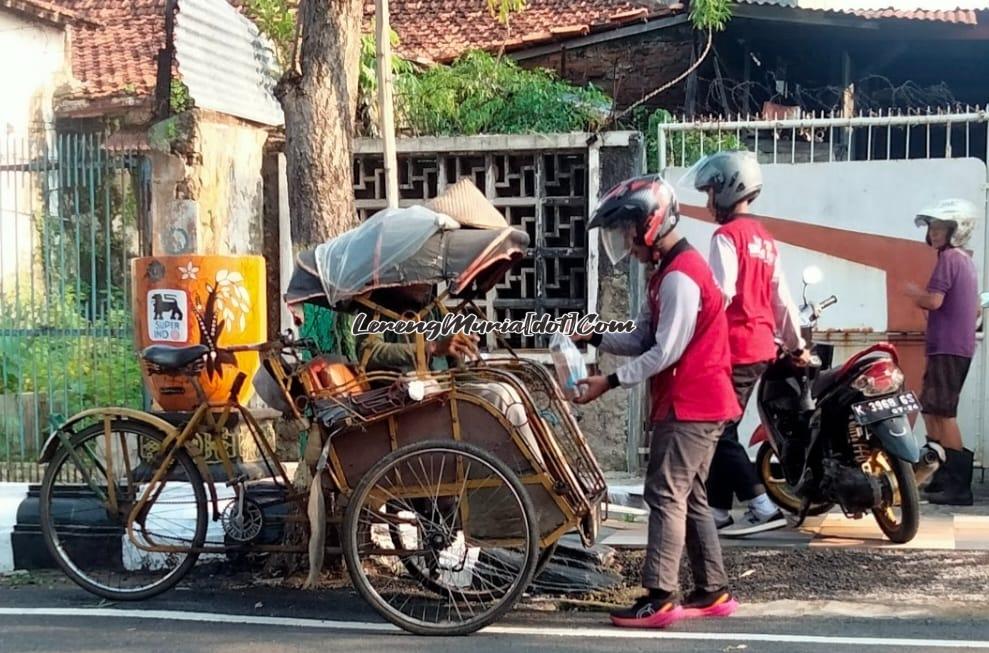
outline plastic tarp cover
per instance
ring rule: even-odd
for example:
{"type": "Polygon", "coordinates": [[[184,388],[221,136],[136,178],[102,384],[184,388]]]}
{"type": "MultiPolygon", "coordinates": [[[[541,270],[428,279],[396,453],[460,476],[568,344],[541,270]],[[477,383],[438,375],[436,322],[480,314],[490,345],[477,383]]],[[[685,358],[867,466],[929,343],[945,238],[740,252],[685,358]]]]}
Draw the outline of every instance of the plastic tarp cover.
{"type": "Polygon", "coordinates": [[[361,293],[370,285],[376,285],[377,278],[389,276],[391,271],[419,251],[430,238],[440,231],[458,229],[460,225],[449,217],[421,206],[413,206],[408,208],[383,210],[373,215],[359,226],[317,247],[315,257],[319,275],[331,306],[361,293]]]}

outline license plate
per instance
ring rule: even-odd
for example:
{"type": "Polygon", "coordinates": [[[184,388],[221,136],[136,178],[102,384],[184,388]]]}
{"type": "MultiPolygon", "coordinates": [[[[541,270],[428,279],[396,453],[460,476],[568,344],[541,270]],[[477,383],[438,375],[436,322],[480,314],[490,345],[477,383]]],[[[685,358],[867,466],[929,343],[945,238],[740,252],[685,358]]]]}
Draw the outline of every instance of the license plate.
{"type": "Polygon", "coordinates": [[[898,395],[883,397],[851,405],[852,413],[856,421],[862,425],[866,425],[896,416],[904,416],[919,411],[921,407],[914,393],[909,392],[898,395]]]}

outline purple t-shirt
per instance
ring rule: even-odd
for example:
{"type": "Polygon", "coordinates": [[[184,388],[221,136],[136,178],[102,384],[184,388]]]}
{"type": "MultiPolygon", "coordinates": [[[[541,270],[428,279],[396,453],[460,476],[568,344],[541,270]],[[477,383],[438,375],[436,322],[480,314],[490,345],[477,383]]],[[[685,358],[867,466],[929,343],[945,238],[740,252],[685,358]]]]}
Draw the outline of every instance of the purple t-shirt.
{"type": "Polygon", "coordinates": [[[939,309],[928,313],[926,337],[926,355],[946,354],[968,357],[974,357],[976,342],[976,328],[978,304],[978,273],[972,258],[960,248],[947,248],[939,252],[938,260],[928,285],[928,292],[944,293],[943,303],[939,309]]]}

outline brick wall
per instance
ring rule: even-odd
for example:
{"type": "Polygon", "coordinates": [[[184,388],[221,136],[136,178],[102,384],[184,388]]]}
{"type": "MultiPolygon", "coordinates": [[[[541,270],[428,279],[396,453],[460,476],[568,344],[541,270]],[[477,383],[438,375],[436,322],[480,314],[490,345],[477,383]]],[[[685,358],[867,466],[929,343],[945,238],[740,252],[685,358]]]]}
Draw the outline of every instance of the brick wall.
{"type": "MultiPolygon", "coordinates": [[[[681,74],[690,64],[691,31],[685,29],[673,28],[619,40],[603,42],[572,50],[566,50],[536,58],[520,60],[520,64],[528,68],[541,67],[554,70],[563,78],[580,85],[591,83],[601,88],[616,100],[617,108],[622,109],[681,74]]],[[[681,83],[651,99],[648,106],[679,110],[683,108],[685,83],[681,83]]]]}

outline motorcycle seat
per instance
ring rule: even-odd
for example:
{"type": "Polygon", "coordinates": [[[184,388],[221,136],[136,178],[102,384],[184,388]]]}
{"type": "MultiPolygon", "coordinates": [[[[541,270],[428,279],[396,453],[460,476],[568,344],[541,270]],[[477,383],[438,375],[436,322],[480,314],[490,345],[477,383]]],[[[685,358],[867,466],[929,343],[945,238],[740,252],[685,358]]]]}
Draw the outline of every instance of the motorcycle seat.
{"type": "Polygon", "coordinates": [[[856,361],[853,367],[847,369],[847,364],[840,367],[819,371],[814,381],[812,388],[812,396],[816,399],[831,389],[849,375],[860,369],[871,362],[881,358],[889,358],[888,354],[881,352],[875,352],[856,361]]]}

